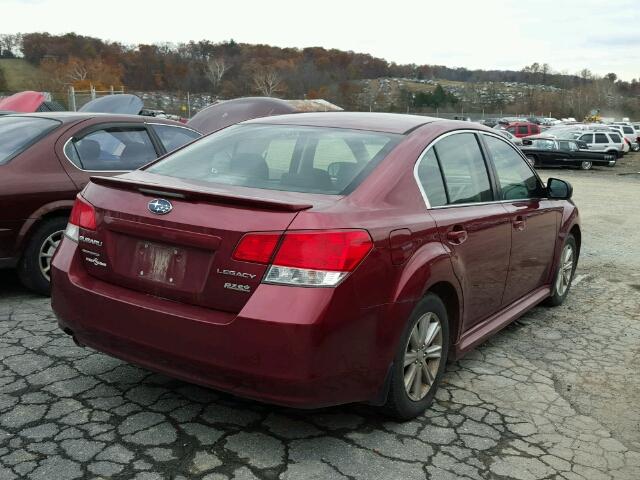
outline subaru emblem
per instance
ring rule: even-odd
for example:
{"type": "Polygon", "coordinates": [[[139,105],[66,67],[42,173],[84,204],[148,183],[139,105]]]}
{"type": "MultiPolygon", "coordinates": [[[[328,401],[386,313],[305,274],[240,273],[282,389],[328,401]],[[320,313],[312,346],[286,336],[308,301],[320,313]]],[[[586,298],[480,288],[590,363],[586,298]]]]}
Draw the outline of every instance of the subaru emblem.
{"type": "Polygon", "coordinates": [[[173,207],[171,203],[167,200],[163,199],[154,199],[148,203],[148,210],[152,213],[162,215],[169,213],[173,207]]]}

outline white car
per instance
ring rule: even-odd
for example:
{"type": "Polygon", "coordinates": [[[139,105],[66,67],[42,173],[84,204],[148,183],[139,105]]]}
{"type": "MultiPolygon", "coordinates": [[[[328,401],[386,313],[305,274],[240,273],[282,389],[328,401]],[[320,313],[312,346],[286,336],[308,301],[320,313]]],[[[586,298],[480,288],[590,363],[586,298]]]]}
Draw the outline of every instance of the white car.
{"type": "Polygon", "coordinates": [[[608,153],[615,153],[618,159],[624,154],[625,145],[628,149],[627,143],[623,141],[621,135],[613,131],[582,131],[578,139],[587,143],[590,150],[598,151],[608,153]]]}

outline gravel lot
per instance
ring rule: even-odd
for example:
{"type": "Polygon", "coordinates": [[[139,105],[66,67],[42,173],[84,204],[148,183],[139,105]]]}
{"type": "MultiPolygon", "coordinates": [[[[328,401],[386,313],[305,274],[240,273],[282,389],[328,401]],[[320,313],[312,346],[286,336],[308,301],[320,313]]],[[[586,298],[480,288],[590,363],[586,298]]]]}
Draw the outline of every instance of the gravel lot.
{"type": "Polygon", "coordinates": [[[589,171],[543,170],[541,175],[565,178],[574,184],[574,197],[582,212],[583,251],[575,283],[566,305],[555,309],[537,308],[459,362],[450,365],[434,406],[422,419],[402,424],[388,422],[366,406],[349,406],[313,411],[295,411],[242,400],[152,373],[73,344],[72,340],[58,330],[47,300],[21,290],[12,272],[0,272],[0,480],[19,478],[54,480],[80,478],[160,479],[164,478],[243,479],[458,479],[462,478],[569,479],[640,479],[640,175],[619,175],[640,171],[640,154],[629,155],[616,167],[589,171]]]}

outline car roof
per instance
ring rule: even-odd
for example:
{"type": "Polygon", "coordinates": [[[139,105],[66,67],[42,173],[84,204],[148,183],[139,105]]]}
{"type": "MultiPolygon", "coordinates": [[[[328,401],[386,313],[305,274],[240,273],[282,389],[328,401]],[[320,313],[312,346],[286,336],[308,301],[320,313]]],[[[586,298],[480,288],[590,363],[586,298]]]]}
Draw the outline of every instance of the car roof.
{"type": "Polygon", "coordinates": [[[423,125],[441,120],[437,118],[417,115],[371,112],[313,112],[311,113],[298,113],[259,118],[241,122],[245,124],[263,124],[309,126],[341,128],[399,134],[406,134],[423,125]]]}
{"type": "Polygon", "coordinates": [[[89,119],[100,118],[105,120],[122,121],[133,121],[143,123],[160,123],[181,126],[192,129],[176,121],[154,117],[149,117],[137,115],[117,114],[90,112],[35,112],[37,113],[9,114],[4,117],[31,117],[57,120],[65,124],[69,124],[89,119]]]}

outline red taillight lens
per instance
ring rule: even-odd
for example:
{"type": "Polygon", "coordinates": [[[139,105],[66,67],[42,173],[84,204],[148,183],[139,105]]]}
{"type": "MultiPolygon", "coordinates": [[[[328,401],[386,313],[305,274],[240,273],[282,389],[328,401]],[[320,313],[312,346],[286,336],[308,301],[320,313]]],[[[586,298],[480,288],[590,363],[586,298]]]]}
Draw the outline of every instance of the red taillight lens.
{"type": "Polygon", "coordinates": [[[233,254],[233,259],[243,261],[266,264],[270,263],[271,258],[280,238],[281,233],[275,232],[268,232],[266,233],[249,233],[243,236],[236,248],[233,254]]]}
{"type": "Polygon", "coordinates": [[[273,261],[273,265],[313,270],[349,272],[354,270],[372,248],[372,241],[368,233],[363,230],[337,230],[333,231],[302,231],[286,233],[273,261]]]}
{"type": "Polygon", "coordinates": [[[84,229],[92,230],[96,230],[96,216],[94,207],[79,196],[77,196],[70,216],[69,223],[70,223],[84,229]]]}

